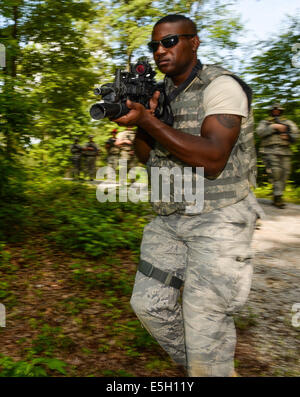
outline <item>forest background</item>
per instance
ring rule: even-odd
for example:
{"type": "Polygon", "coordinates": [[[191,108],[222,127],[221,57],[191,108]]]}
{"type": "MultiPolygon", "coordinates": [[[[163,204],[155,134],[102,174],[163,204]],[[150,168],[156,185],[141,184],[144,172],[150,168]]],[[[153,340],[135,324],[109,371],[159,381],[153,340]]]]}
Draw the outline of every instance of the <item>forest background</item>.
{"type": "MultiPolygon", "coordinates": [[[[218,63],[237,73],[251,85],[254,95],[253,106],[256,125],[265,117],[272,102],[276,99],[285,107],[285,116],[300,126],[299,95],[299,20],[296,15],[284,16],[277,34],[262,41],[240,44],[237,38],[245,33],[241,16],[234,12],[235,1],[206,0],[200,1],[90,0],[0,0],[0,46],[2,64],[0,71],[0,301],[6,307],[6,327],[0,328],[0,338],[7,338],[1,349],[0,368],[2,376],[74,376],[141,375],[177,372],[164,353],[140,326],[128,305],[143,227],[153,215],[148,203],[98,203],[95,194],[95,186],[66,180],[71,170],[70,147],[76,136],[83,144],[91,133],[102,150],[96,166],[106,165],[105,142],[116,125],[106,120],[92,121],[88,109],[96,99],[92,91],[96,85],[111,82],[117,67],[125,68],[141,56],[151,57],[146,48],[153,25],[161,16],[171,13],[182,13],[191,17],[197,24],[202,42],[198,57],[208,63],[218,63]],[[138,357],[141,363],[139,368],[129,371],[127,366],[138,357]]],[[[293,169],[285,195],[288,201],[300,203],[300,141],[293,145],[293,169]]],[[[270,197],[271,191],[259,154],[257,197],[270,197]]],[[[256,136],[257,149],[260,142],[256,136]]]]}

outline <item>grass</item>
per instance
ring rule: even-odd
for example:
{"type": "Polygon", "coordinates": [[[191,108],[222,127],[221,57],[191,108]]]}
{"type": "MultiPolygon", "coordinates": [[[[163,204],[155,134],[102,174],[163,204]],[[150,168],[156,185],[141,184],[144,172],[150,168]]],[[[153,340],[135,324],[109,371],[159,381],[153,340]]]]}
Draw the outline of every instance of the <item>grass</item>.
{"type": "MultiPolygon", "coordinates": [[[[300,187],[295,187],[290,183],[291,184],[287,184],[283,197],[284,201],[291,203],[298,204],[300,204],[300,187]]],[[[272,200],[273,198],[273,192],[272,185],[268,183],[264,183],[266,184],[257,187],[254,191],[256,197],[261,198],[266,198],[272,200]]]]}

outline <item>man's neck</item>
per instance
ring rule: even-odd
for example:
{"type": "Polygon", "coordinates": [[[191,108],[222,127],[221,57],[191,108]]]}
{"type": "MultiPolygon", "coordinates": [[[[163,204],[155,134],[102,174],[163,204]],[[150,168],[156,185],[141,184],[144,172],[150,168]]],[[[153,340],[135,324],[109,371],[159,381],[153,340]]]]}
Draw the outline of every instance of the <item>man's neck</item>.
{"type": "Polygon", "coordinates": [[[196,66],[197,62],[197,58],[195,58],[191,64],[189,66],[185,72],[179,75],[173,76],[171,76],[171,79],[174,85],[177,87],[181,84],[189,77],[191,73],[193,68],[196,66]]]}

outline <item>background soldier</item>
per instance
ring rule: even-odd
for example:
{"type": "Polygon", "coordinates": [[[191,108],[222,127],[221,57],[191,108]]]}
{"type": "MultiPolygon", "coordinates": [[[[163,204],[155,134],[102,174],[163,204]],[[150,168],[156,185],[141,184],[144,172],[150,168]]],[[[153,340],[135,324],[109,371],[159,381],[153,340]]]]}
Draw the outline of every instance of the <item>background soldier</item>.
{"type": "Polygon", "coordinates": [[[81,164],[82,146],[78,145],[79,139],[78,137],[75,137],[74,142],[71,146],[70,150],[72,154],[71,159],[73,165],[72,172],[72,177],[75,179],[79,179],[80,175],[81,168],[81,164]]]}
{"type": "Polygon", "coordinates": [[[270,109],[270,117],[267,119],[260,122],[256,131],[261,140],[260,149],[264,163],[266,167],[266,171],[273,185],[273,204],[278,208],[284,208],[285,204],[283,203],[282,196],[284,192],[285,186],[291,170],[291,159],[292,153],[290,146],[296,139],[298,135],[298,129],[295,123],[282,117],[281,115],[284,109],[280,105],[279,103],[274,103],[270,109]]]}
{"type": "Polygon", "coordinates": [[[118,162],[120,151],[120,147],[116,144],[117,140],[116,136],[117,130],[118,129],[115,129],[111,131],[112,136],[106,141],[105,145],[107,152],[107,165],[111,167],[115,170],[116,170],[118,166],[118,162]]]}
{"type": "Polygon", "coordinates": [[[132,168],[137,165],[137,159],[136,159],[133,147],[133,142],[135,138],[135,128],[131,127],[129,127],[125,130],[118,134],[116,144],[120,146],[120,158],[124,160],[127,160],[127,164],[128,170],[132,168]]]}
{"type": "Polygon", "coordinates": [[[91,181],[94,179],[96,171],[96,159],[99,152],[99,148],[98,147],[93,141],[93,135],[91,135],[87,138],[89,138],[89,142],[87,143],[83,149],[85,158],[85,163],[86,173],[88,174],[91,181]]]}

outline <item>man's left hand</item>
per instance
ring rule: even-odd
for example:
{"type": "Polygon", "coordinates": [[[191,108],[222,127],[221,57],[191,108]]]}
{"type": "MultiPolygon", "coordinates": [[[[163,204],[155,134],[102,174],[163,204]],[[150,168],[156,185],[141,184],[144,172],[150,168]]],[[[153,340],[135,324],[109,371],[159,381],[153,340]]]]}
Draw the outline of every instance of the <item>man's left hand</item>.
{"type": "Polygon", "coordinates": [[[134,102],[127,100],[126,102],[126,106],[130,109],[129,113],[117,119],[111,120],[121,126],[135,126],[145,117],[146,113],[151,111],[147,110],[142,104],[134,102]]]}
{"type": "Polygon", "coordinates": [[[142,120],[149,115],[154,115],[156,107],[157,107],[160,94],[160,92],[156,91],[150,101],[149,105],[151,109],[146,109],[142,104],[128,100],[126,102],[127,107],[130,109],[129,113],[117,119],[111,120],[122,126],[138,126],[141,121],[142,120]]]}

